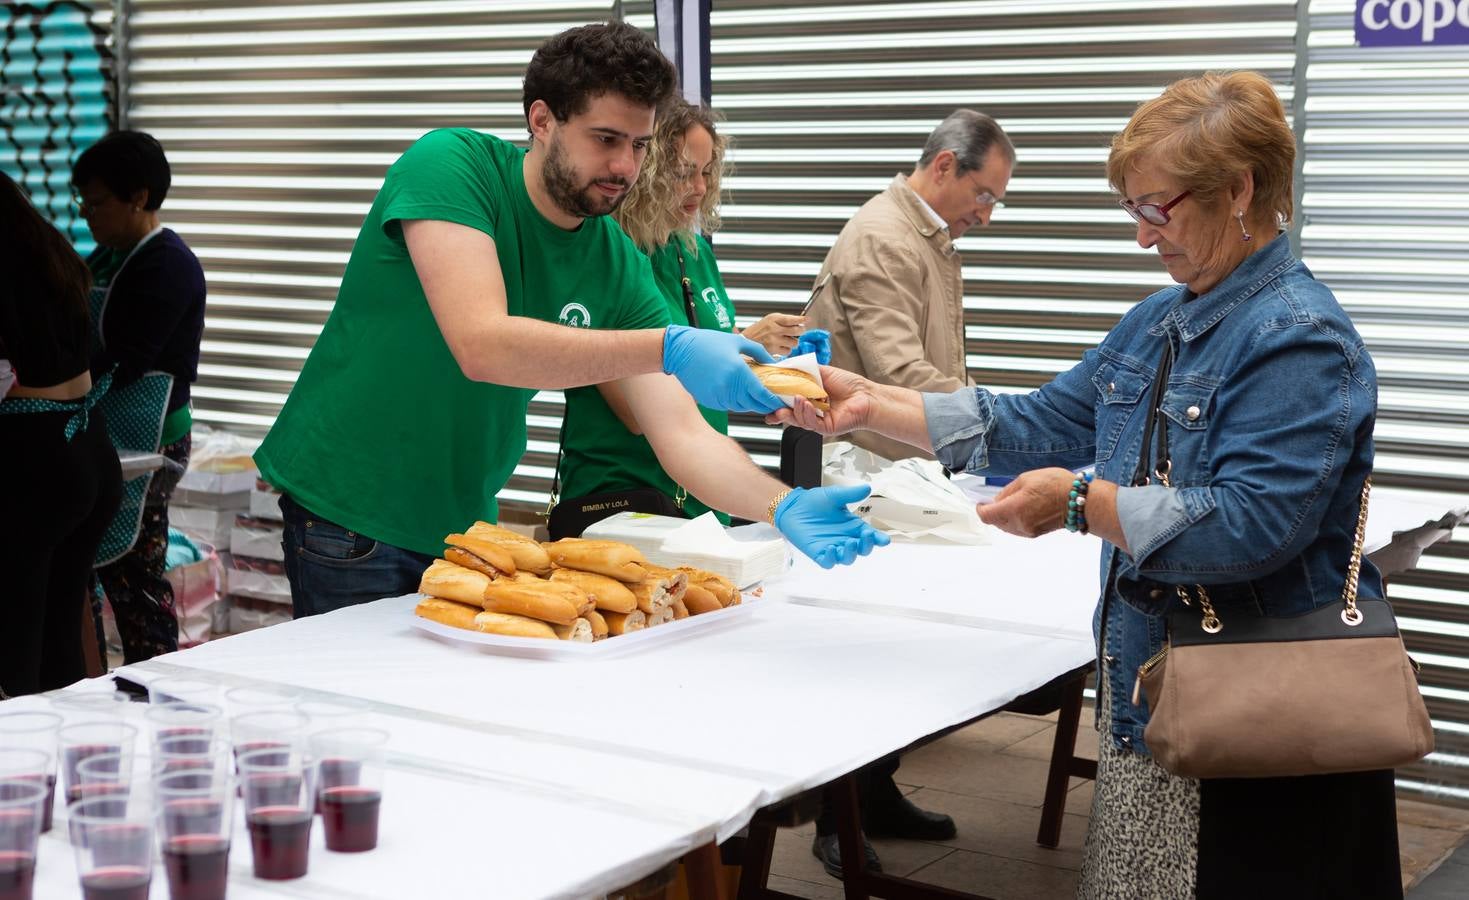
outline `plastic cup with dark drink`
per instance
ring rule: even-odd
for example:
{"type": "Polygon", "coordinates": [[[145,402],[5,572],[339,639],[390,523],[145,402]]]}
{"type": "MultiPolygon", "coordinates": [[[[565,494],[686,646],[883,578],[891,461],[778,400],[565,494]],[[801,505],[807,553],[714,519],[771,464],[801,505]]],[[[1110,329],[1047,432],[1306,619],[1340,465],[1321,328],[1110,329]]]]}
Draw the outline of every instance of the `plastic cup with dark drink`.
{"type": "Polygon", "coordinates": [[[201,749],[207,746],[219,731],[222,718],[222,709],[215,705],[185,701],[178,701],[149,706],[145,716],[152,728],[154,745],[161,740],[184,738],[193,739],[201,749]]]}
{"type": "Polygon", "coordinates": [[[318,806],[322,815],[327,849],[339,852],[360,852],[374,849],[378,842],[378,829],[383,792],[384,754],[389,735],[386,731],[374,728],[341,728],[321,731],[311,737],[311,753],[315,763],[318,806]]]}
{"type": "Polygon", "coordinates": [[[57,732],[64,722],[62,715],[47,711],[36,710],[0,714],[0,747],[38,751],[46,754],[51,761],[44,774],[47,795],[43,807],[42,832],[50,831],[52,824],[56,778],[56,763],[58,756],[57,732]]]}
{"type": "Polygon", "coordinates": [[[68,806],[68,824],[79,876],[85,900],[146,900],[150,886],[153,856],[153,808],[146,786],[120,794],[82,799],[68,806]]]}
{"type": "Polygon", "coordinates": [[[0,779],[0,900],[31,900],[38,842],[43,816],[43,806],[48,795],[44,782],[31,779],[0,779]]]}
{"type": "Polygon", "coordinates": [[[41,831],[49,830],[51,805],[54,796],[55,770],[54,747],[49,751],[36,748],[0,748],[0,782],[18,782],[38,785],[44,793],[41,803],[41,831]]]}
{"type": "Polygon", "coordinates": [[[296,748],[272,747],[241,752],[238,757],[241,789],[251,841],[255,876],[263,879],[282,880],[303,877],[307,872],[313,796],[312,771],[304,752],[296,748]]]}
{"type": "MultiPolygon", "coordinates": [[[[67,802],[74,802],[83,797],[82,782],[79,776],[79,767],[89,758],[115,754],[126,757],[130,775],[131,760],[138,729],[134,726],[117,719],[96,721],[64,726],[58,732],[61,778],[67,802]]],[[[100,776],[105,770],[96,767],[95,772],[100,776]]]]}
{"type": "Polygon", "coordinates": [[[306,750],[310,720],[304,715],[287,708],[256,711],[236,716],[230,722],[231,738],[236,758],[248,752],[271,749],[284,752],[292,750],[306,750]]]}
{"type": "MultiPolygon", "coordinates": [[[[295,710],[307,716],[309,720],[307,728],[308,736],[332,729],[367,727],[370,723],[370,705],[363,701],[348,697],[334,697],[330,699],[306,699],[298,701],[294,706],[295,710]]],[[[315,811],[319,816],[322,811],[318,794],[315,811]]],[[[333,770],[329,766],[325,773],[331,775],[333,770]]]]}
{"type": "Polygon", "coordinates": [[[120,810],[125,808],[127,795],[133,788],[132,753],[106,753],[89,756],[77,765],[77,783],[67,792],[68,802],[73,803],[86,799],[116,798],[111,808],[100,803],[92,809],[94,815],[108,815],[112,809],[120,810]]]}
{"type": "Polygon", "coordinates": [[[202,745],[197,739],[186,736],[161,739],[154,744],[152,758],[152,774],[155,778],[177,771],[198,769],[215,770],[226,776],[232,776],[234,771],[232,748],[226,740],[217,737],[202,745]]]}
{"type": "Polygon", "coordinates": [[[222,900],[225,896],[233,823],[234,779],[228,770],[199,768],[182,770],[156,776],[154,782],[157,833],[172,900],[222,900]]]}

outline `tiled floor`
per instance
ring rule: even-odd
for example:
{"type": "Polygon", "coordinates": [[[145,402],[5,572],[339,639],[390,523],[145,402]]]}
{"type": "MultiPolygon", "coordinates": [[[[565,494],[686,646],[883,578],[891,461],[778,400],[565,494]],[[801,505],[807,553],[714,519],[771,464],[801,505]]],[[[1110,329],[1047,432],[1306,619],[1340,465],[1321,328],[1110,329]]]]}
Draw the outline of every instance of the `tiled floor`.
{"type": "MultiPolygon", "coordinates": [[[[1047,850],[1034,843],[1054,729],[1054,719],[1001,713],[905,756],[898,778],[920,806],[952,814],[958,826],[958,837],[945,843],[874,841],[886,871],[942,886],[983,894],[1002,900],[1056,900],[1074,894],[1092,795],[1092,782],[1073,779],[1059,849],[1047,850]]],[[[1469,836],[1469,811],[1400,800],[1400,837],[1405,885],[1414,886],[1447,859],[1469,836]]],[[[772,866],[771,886],[801,897],[825,899],[842,897],[839,883],[825,874],[810,852],[814,826],[780,831],[772,866]]],[[[1087,709],[1077,743],[1078,753],[1095,759],[1097,738],[1087,709]]],[[[1446,866],[1446,874],[1458,869],[1469,877],[1468,850],[1446,866]]],[[[1460,882],[1460,893],[1431,893],[1425,884],[1422,900],[1467,896],[1460,882]]]]}

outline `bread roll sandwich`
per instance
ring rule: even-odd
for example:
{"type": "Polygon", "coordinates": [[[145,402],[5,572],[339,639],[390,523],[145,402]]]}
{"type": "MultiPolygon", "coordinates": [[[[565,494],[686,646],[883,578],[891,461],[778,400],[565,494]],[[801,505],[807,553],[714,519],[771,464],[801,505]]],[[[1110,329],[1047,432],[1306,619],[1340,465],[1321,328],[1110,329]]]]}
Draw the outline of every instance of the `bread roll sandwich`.
{"type": "Polygon", "coordinates": [[[552,627],[546,623],[522,616],[485,611],[475,615],[475,629],[481,632],[518,637],[556,639],[556,634],[552,627]]]}
{"type": "Polygon", "coordinates": [[[663,580],[668,595],[670,604],[681,601],[689,581],[687,574],[677,569],[672,569],[650,564],[648,567],[649,573],[663,580]]]}
{"type": "Polygon", "coordinates": [[[546,623],[520,616],[478,611],[471,607],[451,601],[430,597],[420,601],[415,610],[416,614],[426,619],[459,628],[485,633],[517,637],[557,639],[556,632],[546,623]]]}
{"type": "Polygon", "coordinates": [[[781,396],[797,396],[804,397],[820,410],[825,411],[830,409],[829,396],[825,390],[812,376],[801,370],[760,364],[747,359],[748,364],[759,379],[771,392],[781,396]]]}
{"type": "Polygon", "coordinates": [[[625,583],[637,583],[646,576],[647,561],[637,549],[629,545],[614,541],[569,538],[543,545],[554,563],[560,567],[601,574],[625,583]]]}
{"type": "Polygon", "coordinates": [[[550,576],[551,581],[571,584],[583,590],[592,600],[596,608],[613,612],[627,613],[637,609],[637,599],[629,588],[621,582],[607,576],[589,572],[558,568],[553,571],[550,576]]]}
{"type": "Polygon", "coordinates": [[[478,571],[493,579],[506,575],[515,575],[516,565],[513,558],[508,551],[493,542],[456,533],[448,535],[444,540],[450,547],[445,553],[445,557],[456,564],[478,571]]]}
{"type": "Polygon", "coordinates": [[[594,640],[600,640],[606,638],[609,633],[609,627],[606,619],[596,610],[594,609],[587,612],[584,617],[590,624],[594,640]]]}
{"type": "Polygon", "coordinates": [[[543,580],[499,580],[488,583],[482,593],[481,604],[486,611],[519,615],[559,625],[570,625],[592,606],[584,592],[571,585],[543,580]]]}
{"type": "Polygon", "coordinates": [[[691,613],[682,600],[672,603],[670,607],[673,612],[673,616],[675,620],[687,619],[691,613]]]}
{"type": "Polygon", "coordinates": [[[671,605],[662,608],[653,613],[647,615],[646,626],[650,628],[670,622],[674,621],[675,617],[674,611],[671,605]]]}
{"type": "Polygon", "coordinates": [[[728,606],[737,603],[741,593],[731,580],[723,576],[704,570],[693,567],[681,566],[678,571],[686,573],[691,584],[696,584],[715,596],[718,600],[721,606],[728,606]]]}
{"type": "Polygon", "coordinates": [[[590,643],[595,639],[591,624],[586,618],[578,618],[570,625],[556,625],[552,626],[558,638],[565,641],[584,642],[590,643]]]}
{"type": "Polygon", "coordinates": [[[640,582],[629,586],[637,602],[637,608],[649,616],[672,605],[686,585],[686,581],[681,582],[669,576],[649,574],[640,582]]]}
{"type": "Polygon", "coordinates": [[[527,571],[543,577],[549,575],[552,569],[552,564],[549,556],[539,543],[527,536],[491,523],[478,521],[464,533],[470,537],[488,541],[497,545],[509,553],[518,571],[527,571]]]}
{"type": "Polygon", "coordinates": [[[686,590],[683,602],[691,614],[698,615],[719,610],[723,608],[716,596],[702,586],[690,582],[686,590]]]}
{"type": "Polygon", "coordinates": [[[461,629],[475,630],[475,617],[484,610],[476,606],[471,606],[449,600],[432,597],[426,597],[417,604],[414,614],[426,619],[461,629]]]}
{"type": "Polygon", "coordinates": [[[635,610],[625,614],[609,612],[603,612],[602,614],[607,623],[610,636],[617,636],[641,630],[646,626],[647,619],[645,614],[640,610],[635,610]]]}
{"type": "Polygon", "coordinates": [[[491,579],[481,572],[466,568],[445,560],[435,560],[422,575],[419,588],[420,592],[435,597],[472,605],[481,609],[484,591],[491,583],[491,579]]]}

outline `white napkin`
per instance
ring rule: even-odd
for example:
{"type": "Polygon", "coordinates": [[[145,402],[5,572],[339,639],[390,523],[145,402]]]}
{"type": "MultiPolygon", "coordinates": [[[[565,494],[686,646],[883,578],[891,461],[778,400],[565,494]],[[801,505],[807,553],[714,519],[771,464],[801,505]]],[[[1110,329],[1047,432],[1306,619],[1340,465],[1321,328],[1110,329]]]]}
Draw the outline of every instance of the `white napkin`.
{"type": "Polygon", "coordinates": [[[944,477],[942,467],[934,460],[911,458],[892,462],[846,442],[834,442],[823,447],[823,485],[871,484],[871,496],[859,504],[856,511],[875,527],[884,530],[897,539],[935,543],[989,544],[989,527],[979,520],[974,503],[961,489],[944,477]]]}

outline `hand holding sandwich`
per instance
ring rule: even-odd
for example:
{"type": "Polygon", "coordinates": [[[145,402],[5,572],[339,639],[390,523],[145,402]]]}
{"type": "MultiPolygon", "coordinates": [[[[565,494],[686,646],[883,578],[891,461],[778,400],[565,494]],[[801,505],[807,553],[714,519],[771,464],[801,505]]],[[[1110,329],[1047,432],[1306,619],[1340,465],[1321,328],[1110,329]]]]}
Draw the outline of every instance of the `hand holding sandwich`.
{"type": "Polygon", "coordinates": [[[763,363],[772,363],[773,359],[760,344],[743,337],[710,329],[671,325],[664,332],[663,373],[675,376],[687,391],[701,405],[707,408],[737,412],[769,413],[782,405],[780,400],[751,373],[741,353],[763,363]]]}
{"type": "Polygon", "coordinates": [[[907,388],[879,384],[845,370],[829,366],[821,366],[822,383],[826,390],[828,410],[799,397],[793,407],[780,409],[765,417],[768,424],[792,425],[828,436],[839,435],[861,429],[874,431],[931,453],[933,449],[921,393],[907,388]]]}

